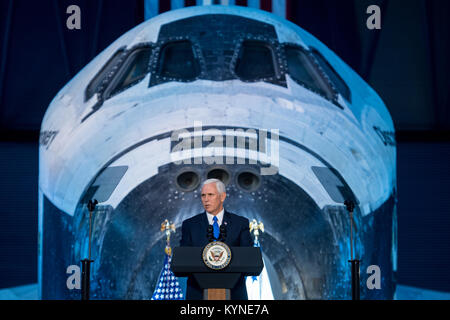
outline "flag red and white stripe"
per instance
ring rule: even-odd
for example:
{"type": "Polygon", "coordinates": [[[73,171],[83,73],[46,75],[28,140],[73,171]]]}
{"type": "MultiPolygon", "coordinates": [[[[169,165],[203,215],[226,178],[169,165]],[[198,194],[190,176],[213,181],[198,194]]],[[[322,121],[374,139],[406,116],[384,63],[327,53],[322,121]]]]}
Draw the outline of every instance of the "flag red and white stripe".
{"type": "Polygon", "coordinates": [[[144,3],[145,21],[161,13],[168,11],[190,6],[211,5],[219,4],[222,5],[235,5],[261,9],[275,14],[286,19],[291,19],[291,2],[294,0],[145,0],[144,3]]]}

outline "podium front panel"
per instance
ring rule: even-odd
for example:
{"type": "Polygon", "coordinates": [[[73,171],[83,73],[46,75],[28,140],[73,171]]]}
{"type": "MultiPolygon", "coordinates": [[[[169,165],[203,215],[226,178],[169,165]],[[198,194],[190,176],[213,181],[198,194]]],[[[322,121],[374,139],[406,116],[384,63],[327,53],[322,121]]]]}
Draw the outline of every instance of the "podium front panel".
{"type": "Polygon", "coordinates": [[[229,265],[223,269],[217,270],[210,269],[204,264],[202,256],[203,247],[176,247],[173,251],[173,256],[171,264],[171,269],[177,277],[185,277],[195,273],[209,273],[213,274],[224,273],[238,273],[247,276],[258,276],[261,272],[263,268],[262,254],[259,248],[251,247],[230,247],[231,251],[232,257],[229,265]]]}

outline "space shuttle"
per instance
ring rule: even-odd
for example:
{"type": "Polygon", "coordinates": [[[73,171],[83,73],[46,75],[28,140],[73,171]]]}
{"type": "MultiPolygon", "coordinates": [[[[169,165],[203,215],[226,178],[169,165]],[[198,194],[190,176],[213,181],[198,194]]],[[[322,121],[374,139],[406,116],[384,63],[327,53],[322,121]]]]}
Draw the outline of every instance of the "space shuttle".
{"type": "Polygon", "coordinates": [[[224,207],[229,211],[264,223],[265,232],[259,238],[273,298],[283,300],[318,299],[347,299],[351,296],[350,255],[350,219],[343,201],[352,200],[356,205],[353,217],[353,249],[356,258],[361,260],[361,299],[392,299],[394,294],[397,250],[396,185],[396,150],[393,121],[383,101],[364,80],[324,44],[299,26],[266,11],[236,6],[209,5],[184,8],[160,14],[125,33],[97,56],[60,90],[49,105],[41,125],[39,156],[39,291],[41,299],[79,299],[80,292],[66,287],[68,265],[78,265],[88,254],[89,215],[86,204],[92,199],[98,200],[92,227],[91,299],[150,299],[163,262],[164,236],[159,230],[162,220],[167,219],[175,224],[176,232],[172,237],[172,246],[178,246],[182,221],[203,211],[200,198],[201,182],[208,178],[219,178],[226,184],[227,198],[224,207]],[[373,289],[366,286],[368,266],[379,266],[382,287],[373,289]]]}

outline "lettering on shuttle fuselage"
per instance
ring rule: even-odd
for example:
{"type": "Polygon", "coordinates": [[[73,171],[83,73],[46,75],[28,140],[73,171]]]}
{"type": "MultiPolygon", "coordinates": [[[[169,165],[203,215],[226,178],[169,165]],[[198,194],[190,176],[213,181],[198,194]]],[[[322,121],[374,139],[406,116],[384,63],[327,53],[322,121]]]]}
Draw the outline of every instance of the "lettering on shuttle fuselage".
{"type": "Polygon", "coordinates": [[[391,131],[381,130],[379,127],[375,126],[373,128],[380,138],[384,144],[385,145],[392,146],[396,146],[395,133],[391,131]]]}
{"type": "Polygon", "coordinates": [[[44,131],[40,132],[39,142],[40,146],[44,146],[47,150],[55,138],[58,133],[58,131],[44,131]]]}

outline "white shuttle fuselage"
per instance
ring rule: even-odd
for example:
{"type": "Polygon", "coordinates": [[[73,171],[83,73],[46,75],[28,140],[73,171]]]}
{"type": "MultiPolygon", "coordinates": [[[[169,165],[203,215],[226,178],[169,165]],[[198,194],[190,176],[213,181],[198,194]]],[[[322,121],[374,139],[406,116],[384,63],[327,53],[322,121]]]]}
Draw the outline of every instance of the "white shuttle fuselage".
{"type": "MultiPolygon", "coordinates": [[[[349,223],[343,200],[352,200],[357,204],[355,212],[355,252],[362,261],[362,275],[368,265],[380,265],[384,283],[382,290],[362,290],[362,298],[392,298],[395,283],[391,277],[396,267],[396,153],[393,122],[383,101],[356,73],[316,38],[294,24],[264,11],[242,7],[213,5],[187,8],[164,13],[139,25],[119,38],[81,70],[53,99],[42,121],[39,158],[39,283],[42,298],[74,298],[76,293],[67,289],[63,276],[55,276],[56,269],[79,263],[87,251],[87,200],[96,199],[100,202],[95,217],[93,240],[92,298],[143,299],[150,297],[161,267],[164,245],[158,228],[166,217],[180,229],[182,221],[202,211],[199,194],[200,182],[209,177],[218,177],[226,183],[228,196],[225,205],[227,210],[264,223],[266,231],[260,238],[273,295],[277,299],[344,299],[349,297],[349,223]]],[[[171,243],[175,247],[180,236],[178,231],[171,243]]]]}

